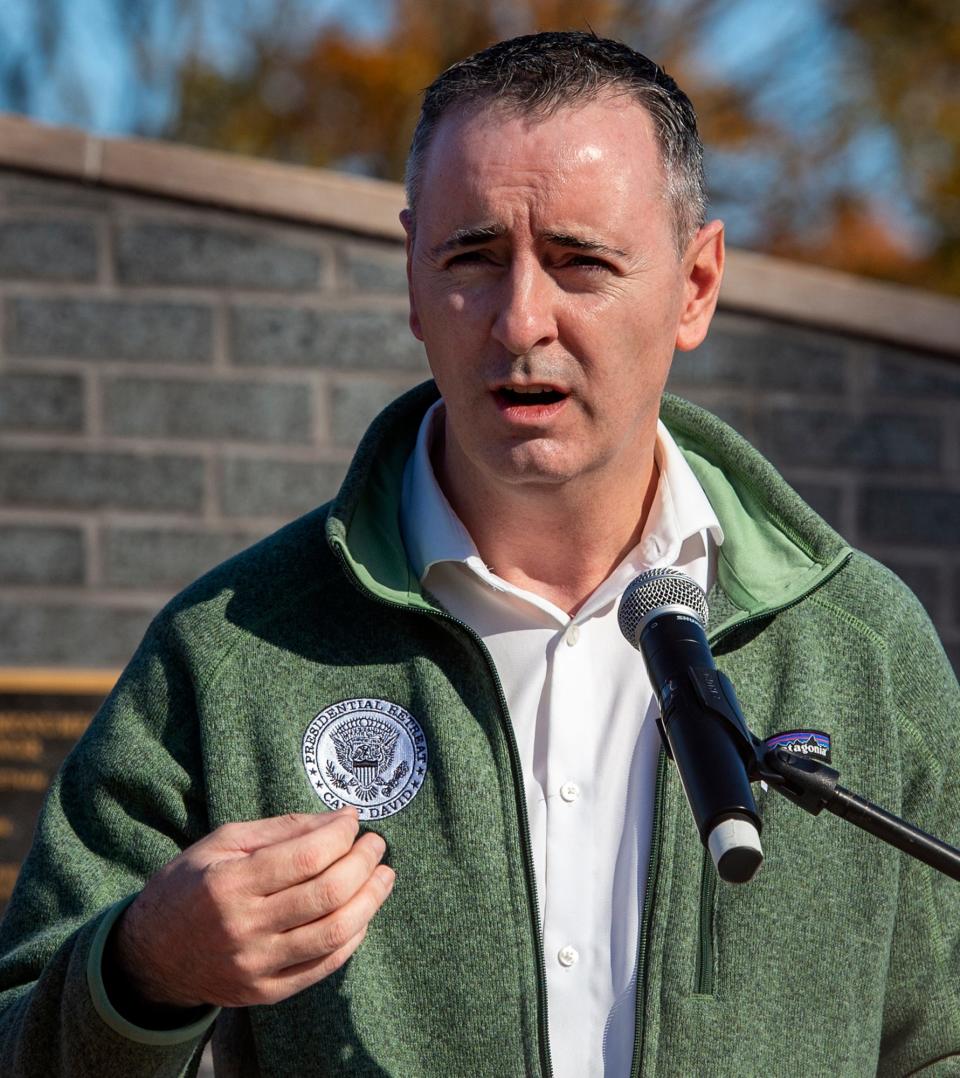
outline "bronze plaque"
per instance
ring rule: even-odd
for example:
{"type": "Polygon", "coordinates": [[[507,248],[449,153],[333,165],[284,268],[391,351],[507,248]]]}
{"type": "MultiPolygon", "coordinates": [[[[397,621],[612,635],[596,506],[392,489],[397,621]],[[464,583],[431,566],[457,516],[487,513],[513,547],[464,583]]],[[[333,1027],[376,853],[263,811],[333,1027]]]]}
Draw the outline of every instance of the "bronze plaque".
{"type": "Polygon", "coordinates": [[[36,670],[0,670],[0,913],[11,894],[20,866],[30,847],[38,815],[48,787],[65,757],[84,730],[116,680],[117,672],[36,670]]]}

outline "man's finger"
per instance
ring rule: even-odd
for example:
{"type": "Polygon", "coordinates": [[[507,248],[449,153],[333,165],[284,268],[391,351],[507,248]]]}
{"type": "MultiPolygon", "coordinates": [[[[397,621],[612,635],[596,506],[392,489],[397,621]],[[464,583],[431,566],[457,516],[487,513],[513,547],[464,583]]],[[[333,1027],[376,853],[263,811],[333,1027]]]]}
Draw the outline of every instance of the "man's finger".
{"type": "Polygon", "coordinates": [[[243,856],[328,826],[333,820],[342,816],[356,819],[356,809],[346,808],[336,812],[292,813],[257,820],[232,822],[221,826],[195,844],[198,851],[203,847],[206,853],[216,850],[221,856],[243,856]]]}
{"type": "Polygon", "coordinates": [[[304,882],[271,895],[267,902],[269,923],[278,931],[285,931],[314,921],[344,906],[370,878],[386,851],[386,843],[377,833],[369,832],[357,839],[350,850],[318,875],[304,882]]]}
{"type": "Polygon", "coordinates": [[[314,960],[338,951],[366,926],[391,892],[395,877],[392,869],[380,864],[356,894],[340,909],[309,924],[292,929],[275,938],[272,952],[278,967],[283,968],[314,960]]]}
{"type": "Polygon", "coordinates": [[[350,941],[333,953],[301,963],[281,970],[270,979],[257,1000],[250,1002],[273,1003],[286,998],[322,980],[341,967],[359,947],[366,935],[366,925],[350,941]]]}
{"type": "Polygon", "coordinates": [[[255,850],[237,867],[237,871],[242,872],[247,893],[262,896],[274,894],[313,878],[350,851],[360,826],[355,812],[346,813],[324,814],[322,823],[304,832],[255,850]]]}

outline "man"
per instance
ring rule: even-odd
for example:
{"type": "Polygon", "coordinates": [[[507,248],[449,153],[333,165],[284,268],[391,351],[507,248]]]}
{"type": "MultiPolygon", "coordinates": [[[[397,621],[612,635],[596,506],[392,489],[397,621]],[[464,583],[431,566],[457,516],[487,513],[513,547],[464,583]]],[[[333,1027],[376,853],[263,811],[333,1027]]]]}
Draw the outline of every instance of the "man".
{"type": "Polygon", "coordinates": [[[710,589],[713,646],[758,734],[805,726],[827,729],[846,783],[949,840],[957,838],[957,687],[925,616],[897,582],[828,529],[741,438],[695,407],[661,396],[674,350],[696,348],[712,319],[724,261],[721,223],[704,224],[699,142],[690,103],[660,69],[626,47],[584,34],[545,34],[504,43],[454,66],[428,90],[410,161],[407,241],[412,330],[424,343],[436,382],[397,401],[368,431],[337,499],[201,579],[162,613],[53,790],[3,928],[1,1053],[3,1073],[175,1075],[190,1069],[213,1023],[223,1073],[246,1075],[520,1075],[954,1073],[960,1038],[957,886],[833,818],[814,820],[772,794],[761,805],[767,866],[748,887],[720,888],[656,738],[654,701],[639,659],[616,632],[617,598],[635,574],[653,565],[676,565],[710,589]]]}

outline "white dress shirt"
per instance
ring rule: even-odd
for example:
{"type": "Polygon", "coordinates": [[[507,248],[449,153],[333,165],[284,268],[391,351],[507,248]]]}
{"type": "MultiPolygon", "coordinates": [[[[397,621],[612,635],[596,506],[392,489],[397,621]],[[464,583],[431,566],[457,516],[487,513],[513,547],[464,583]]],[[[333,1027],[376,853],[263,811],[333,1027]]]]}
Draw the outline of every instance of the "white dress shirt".
{"type": "Polygon", "coordinates": [[[442,400],[427,412],[405,471],[400,524],[410,563],[426,589],[482,638],[492,657],[507,700],[523,770],[546,965],[549,1036],[556,1078],[624,1078],[629,1074],[634,1038],[637,945],[651,837],[653,797],[658,750],[657,707],[641,656],[622,637],[617,622],[618,600],[627,584],[644,569],[668,566],[678,567],[707,589],[722,531],[707,498],[666,428],[659,423],[655,455],[660,479],[641,540],[573,617],[541,596],[512,585],[488,569],[436,481],[429,454],[434,430],[444,421],[442,400]]]}

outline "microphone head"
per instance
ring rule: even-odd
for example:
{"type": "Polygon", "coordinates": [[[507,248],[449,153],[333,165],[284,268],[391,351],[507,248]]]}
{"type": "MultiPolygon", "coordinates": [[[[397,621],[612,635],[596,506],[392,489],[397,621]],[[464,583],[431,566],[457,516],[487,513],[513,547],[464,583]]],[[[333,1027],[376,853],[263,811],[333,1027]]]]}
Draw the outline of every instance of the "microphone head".
{"type": "Polygon", "coordinates": [[[668,612],[679,613],[694,617],[705,630],[708,622],[708,607],[704,591],[693,579],[676,569],[661,568],[648,570],[636,577],[626,589],[621,600],[618,615],[618,622],[622,633],[632,647],[639,648],[640,635],[647,623],[655,617],[668,612]]]}

